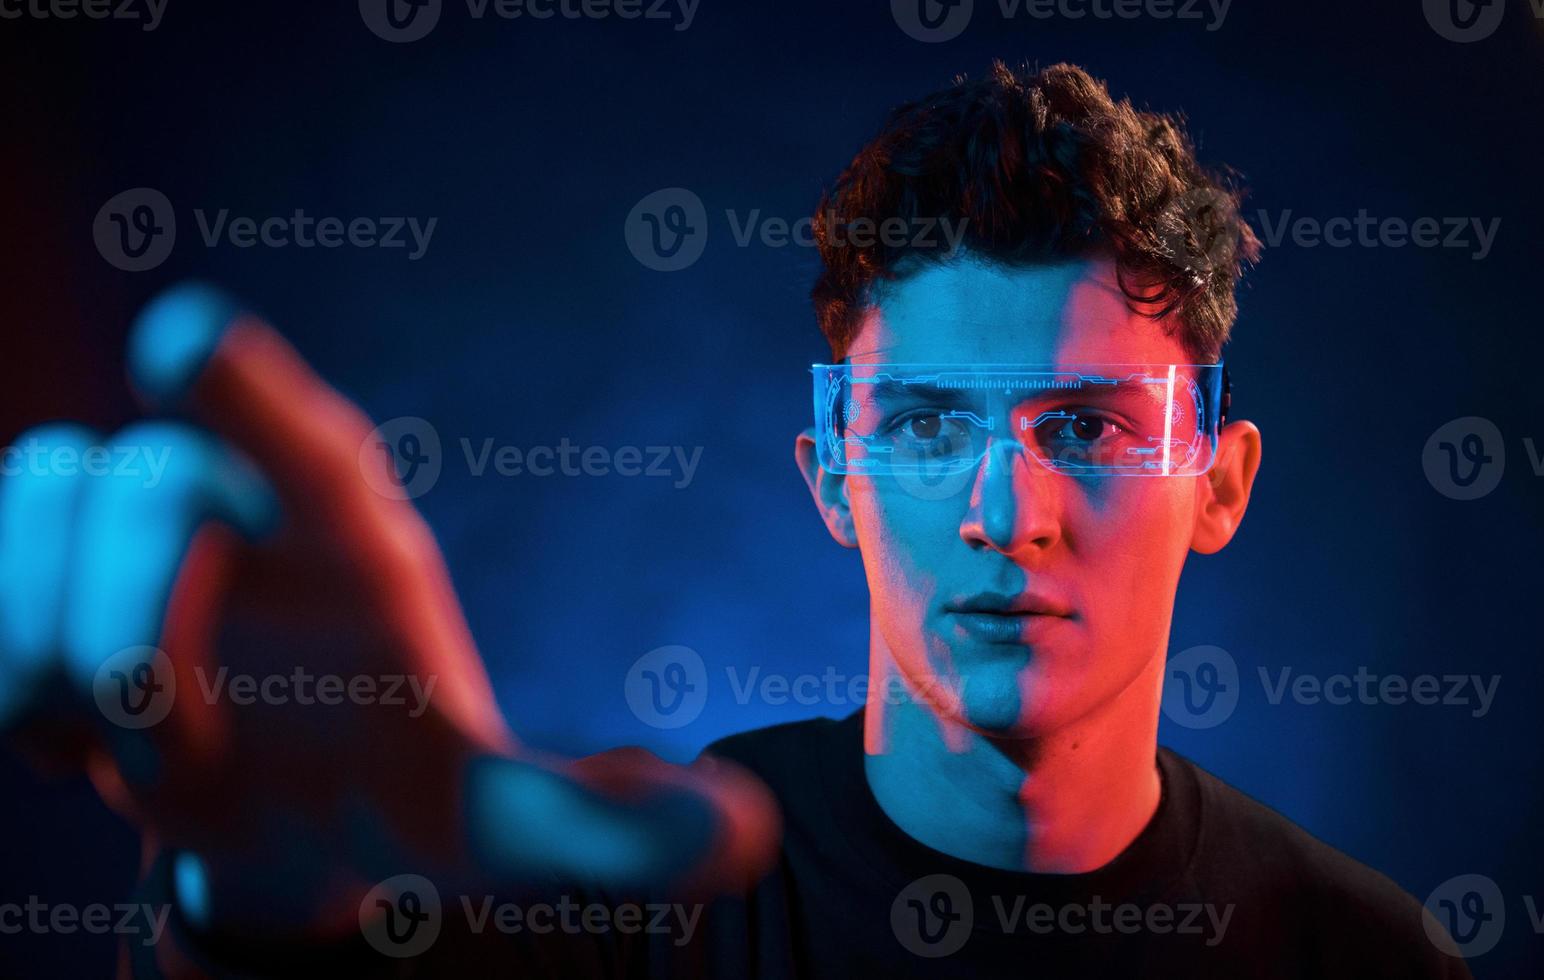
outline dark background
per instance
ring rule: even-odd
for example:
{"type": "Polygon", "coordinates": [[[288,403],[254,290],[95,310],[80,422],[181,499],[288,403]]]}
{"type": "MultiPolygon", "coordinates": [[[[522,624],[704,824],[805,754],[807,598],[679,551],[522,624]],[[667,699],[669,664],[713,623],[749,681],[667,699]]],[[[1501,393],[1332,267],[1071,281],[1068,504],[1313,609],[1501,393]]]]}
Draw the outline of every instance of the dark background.
{"type": "MultiPolygon", "coordinates": [[[[633,741],[680,759],[727,732],[817,714],[844,715],[856,704],[737,704],[723,668],[787,675],[866,669],[866,591],[857,557],[826,537],[791,463],[791,440],[809,412],[807,363],[827,355],[808,307],[814,250],[736,245],[725,210],[799,219],[892,106],[1001,59],[1080,63],[1144,107],[1187,113],[1205,162],[1235,166],[1250,188],[1250,215],[1502,218],[1492,254],[1475,262],[1470,249],[1273,246],[1245,282],[1231,361],[1237,413],[1261,425],[1267,450],[1247,522],[1232,547],[1188,566],[1176,611],[1172,651],[1208,643],[1230,651],[1244,680],[1237,713],[1209,731],[1165,724],[1161,739],[1423,898],[1450,877],[1478,872],[1500,885],[1508,920],[1499,946],[1471,963],[1477,977],[1524,976],[1544,962],[1524,897],[1544,893],[1539,564],[1543,489],[1522,440],[1544,447],[1539,314],[1544,29],[1525,0],[1509,0],[1500,30],[1476,44],[1451,43],[1429,25],[1419,0],[1366,4],[1235,1],[1218,31],[1199,21],[1006,19],[986,0],[958,40],[924,45],[902,33],[885,2],[703,0],[689,31],[659,21],[475,20],[454,0],[427,39],[395,46],[367,31],[355,5],[171,3],[158,31],[119,21],[0,20],[7,113],[0,190],[0,307],[7,392],[0,404],[0,441],[48,418],[77,417],[109,430],[136,415],[122,372],[126,326],[147,297],[189,275],[219,282],[264,310],[326,376],[378,418],[424,416],[446,442],[445,475],[418,503],[438,534],[507,713],[528,742],[576,754],[633,741]],[[402,250],[203,247],[192,209],[254,215],[438,217],[427,255],[413,263],[402,250]],[[456,441],[549,446],[565,436],[577,444],[703,446],[696,480],[470,476],[456,441]],[[1366,666],[1375,674],[1500,674],[1496,703],[1483,719],[1461,706],[1270,704],[1256,669],[1328,676],[1366,666]],[[92,218],[112,195],[141,185],[163,190],[178,211],[178,244],[164,266],[138,274],[112,268],[93,247],[92,218]],[[624,699],[624,675],[638,656],[667,643],[693,647],[710,669],[708,707],[692,725],[664,732],[637,720],[624,699]],[[641,197],[668,186],[691,189],[708,208],[707,252],[684,272],[645,269],[624,243],[624,220],[641,197]],[[1491,419],[1505,438],[1506,469],[1495,492],[1472,502],[1445,498],[1423,474],[1422,449],[1438,426],[1463,415],[1491,419]]],[[[124,901],[135,877],[136,834],[106,812],[83,781],[47,781],[0,755],[0,901],[124,901]]],[[[0,936],[0,975],[102,975],[111,968],[111,937],[0,936]]]]}

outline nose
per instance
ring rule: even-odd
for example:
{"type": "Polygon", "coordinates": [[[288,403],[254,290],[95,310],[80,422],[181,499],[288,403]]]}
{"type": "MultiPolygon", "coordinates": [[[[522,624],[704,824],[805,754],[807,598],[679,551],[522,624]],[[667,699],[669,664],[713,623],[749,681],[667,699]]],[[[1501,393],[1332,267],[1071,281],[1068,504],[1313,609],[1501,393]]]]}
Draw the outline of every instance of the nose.
{"type": "Polygon", "coordinates": [[[995,436],[990,439],[971,491],[969,506],[960,526],[961,539],[974,548],[990,548],[1016,559],[1049,550],[1061,537],[1059,476],[1031,458],[1017,440],[995,436]]]}

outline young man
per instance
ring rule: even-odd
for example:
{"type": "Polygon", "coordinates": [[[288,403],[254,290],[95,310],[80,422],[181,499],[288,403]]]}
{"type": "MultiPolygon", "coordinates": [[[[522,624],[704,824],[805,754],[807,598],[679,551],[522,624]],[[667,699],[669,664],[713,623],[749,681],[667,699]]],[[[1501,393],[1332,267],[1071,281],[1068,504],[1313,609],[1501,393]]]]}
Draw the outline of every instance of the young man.
{"type": "MultiPolygon", "coordinates": [[[[71,742],[109,799],[147,827],[147,895],[174,898],[173,940],[129,955],[144,974],[267,970],[326,960],[394,975],[516,971],[566,975],[859,976],[1468,976],[1463,963],[1438,949],[1420,905],[1396,886],[1155,743],[1173,599],[1187,554],[1218,552],[1238,530],[1261,459],[1261,433],[1247,421],[1229,421],[1220,354],[1235,317],[1234,284],[1257,247],[1227,187],[1201,169],[1173,120],[1137,111],[1073,66],[1017,73],[1002,66],[898,109],[837,181],[816,214],[824,270],[813,295],[835,364],[816,370],[816,424],[796,437],[795,458],[831,537],[861,553],[871,593],[869,704],[848,718],[787,724],[723,739],[688,770],[618,751],[563,770],[519,750],[499,719],[432,542],[405,502],[365,488],[384,479],[366,420],[312,376],[273,332],[205,291],[176,293],[146,314],[133,355],[139,388],[219,433],[164,426],[131,434],[173,447],[181,470],[171,493],[45,477],[4,486],[4,589],[19,623],[0,646],[23,693],[47,689],[51,640],[75,691],[137,704],[190,677],[191,664],[274,657],[273,634],[308,636],[305,663],[441,679],[424,721],[371,713],[254,713],[175,697],[158,724],[100,726],[71,742]],[[949,220],[965,231],[958,249],[929,251],[886,236],[861,247],[848,228],[949,220]],[[523,926],[473,897],[521,885],[523,926]],[[215,596],[242,629],[212,632],[215,596]]],[[[33,693],[27,731],[71,729],[33,693]]],[[[51,444],[88,445],[90,434],[51,428],[51,444]]]]}

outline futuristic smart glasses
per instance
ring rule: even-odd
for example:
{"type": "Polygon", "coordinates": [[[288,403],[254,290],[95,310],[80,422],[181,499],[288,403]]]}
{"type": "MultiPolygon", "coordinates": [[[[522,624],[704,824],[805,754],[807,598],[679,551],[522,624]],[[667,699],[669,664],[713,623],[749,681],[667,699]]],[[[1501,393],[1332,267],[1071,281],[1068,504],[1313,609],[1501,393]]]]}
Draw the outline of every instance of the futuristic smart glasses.
{"type": "Polygon", "coordinates": [[[1113,364],[1002,365],[884,364],[813,364],[815,423],[820,463],[829,473],[947,475],[976,468],[993,444],[1019,449],[1053,471],[1074,476],[1197,476],[1211,469],[1230,396],[1225,366],[1221,364],[1117,365],[1113,364]]]}

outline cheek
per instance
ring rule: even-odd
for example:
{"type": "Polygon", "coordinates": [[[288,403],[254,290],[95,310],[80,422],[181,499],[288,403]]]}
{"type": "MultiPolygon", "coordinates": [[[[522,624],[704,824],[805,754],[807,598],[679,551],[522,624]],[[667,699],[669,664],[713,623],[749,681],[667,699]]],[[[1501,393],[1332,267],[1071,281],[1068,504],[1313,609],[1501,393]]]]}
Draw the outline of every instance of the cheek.
{"type": "Polygon", "coordinates": [[[1114,480],[1107,493],[1089,495],[1067,514],[1066,532],[1087,600],[1096,614],[1093,626],[1121,628],[1157,618],[1167,620],[1188,547],[1193,519],[1193,496],[1187,479],[1127,478],[1114,480]]]}
{"type": "Polygon", "coordinates": [[[954,549],[964,547],[958,532],[967,501],[919,499],[886,480],[852,480],[848,493],[856,532],[874,607],[881,612],[923,606],[936,590],[936,585],[954,549]]]}

